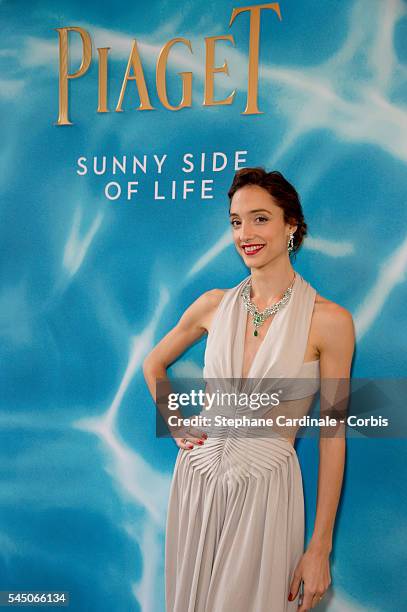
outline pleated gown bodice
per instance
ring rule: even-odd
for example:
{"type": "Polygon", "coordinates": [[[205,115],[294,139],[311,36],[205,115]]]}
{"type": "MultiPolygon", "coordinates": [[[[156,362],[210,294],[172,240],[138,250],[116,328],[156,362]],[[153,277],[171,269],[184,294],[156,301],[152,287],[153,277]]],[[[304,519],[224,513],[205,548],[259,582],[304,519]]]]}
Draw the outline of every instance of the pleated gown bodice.
{"type": "MultiPolygon", "coordinates": [[[[304,363],[305,355],[316,294],[316,290],[300,275],[296,272],[291,296],[288,304],[275,314],[266,334],[259,347],[246,377],[257,379],[283,377],[287,379],[297,379],[310,366],[314,375],[318,373],[319,361],[304,363]]],[[[250,278],[249,275],[232,289],[226,290],[214,316],[207,340],[204,362],[204,378],[229,378],[240,379],[242,375],[247,314],[242,301],[241,292],[250,278]]]]}

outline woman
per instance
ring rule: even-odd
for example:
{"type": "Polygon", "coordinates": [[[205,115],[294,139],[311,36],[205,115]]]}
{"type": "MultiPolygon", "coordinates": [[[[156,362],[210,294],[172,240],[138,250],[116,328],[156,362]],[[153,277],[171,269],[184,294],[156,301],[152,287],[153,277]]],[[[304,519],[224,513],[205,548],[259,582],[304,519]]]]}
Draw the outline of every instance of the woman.
{"type": "MultiPolygon", "coordinates": [[[[238,436],[233,427],[225,426],[218,435],[209,436],[201,430],[189,428],[187,435],[171,431],[179,448],[171,488],[167,520],[166,545],[166,612],[303,612],[316,606],[331,583],[329,559],[332,548],[333,528],[342,485],[345,456],[345,436],[321,436],[317,505],[313,535],[304,553],[304,514],[301,472],[294,446],[296,427],[290,435],[238,436]]],[[[315,379],[318,385],[325,379],[349,379],[354,346],[354,328],[351,314],[344,308],[321,296],[291,267],[290,254],[298,250],[307,232],[299,197],[293,186],[277,171],[267,173],[263,168],[243,168],[236,173],[229,192],[231,224],[235,246],[251,274],[234,288],[226,290],[214,289],[204,293],[185,311],[178,323],[157,345],[144,362],[145,379],[154,398],[156,379],[166,379],[166,368],[203,334],[208,333],[205,355],[204,379],[219,382],[239,378],[240,389],[258,387],[259,381],[285,378],[291,382],[281,403],[265,414],[306,414],[313,396],[301,387],[302,379],[315,379]]],[[[235,407],[235,415],[243,410],[235,407]]]]}

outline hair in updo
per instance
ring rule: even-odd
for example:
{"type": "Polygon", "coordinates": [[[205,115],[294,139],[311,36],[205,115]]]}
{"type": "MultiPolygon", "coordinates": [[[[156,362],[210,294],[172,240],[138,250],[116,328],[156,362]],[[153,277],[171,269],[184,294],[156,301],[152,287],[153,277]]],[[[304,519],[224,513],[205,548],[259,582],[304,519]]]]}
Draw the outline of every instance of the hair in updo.
{"type": "Polygon", "coordinates": [[[296,253],[299,249],[307,233],[307,225],[305,221],[299,195],[291,183],[289,183],[279,171],[272,171],[268,172],[262,167],[255,167],[251,168],[242,168],[236,172],[231,186],[228,192],[230,204],[233,196],[239,189],[247,185],[257,185],[265,189],[272,197],[277,205],[283,210],[285,222],[298,226],[294,234],[293,240],[294,244],[292,254],[296,253]]]}

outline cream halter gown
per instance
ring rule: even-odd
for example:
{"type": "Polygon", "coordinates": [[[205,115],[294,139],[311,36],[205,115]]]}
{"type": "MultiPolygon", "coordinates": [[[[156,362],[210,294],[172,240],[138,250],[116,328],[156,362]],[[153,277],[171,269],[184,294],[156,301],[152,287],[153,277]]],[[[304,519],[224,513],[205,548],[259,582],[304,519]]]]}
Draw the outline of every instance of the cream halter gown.
{"type": "MultiPolygon", "coordinates": [[[[304,551],[304,503],[301,471],[295,449],[286,438],[263,428],[263,435],[251,434],[252,428],[218,427],[200,427],[210,435],[202,446],[196,444],[192,450],[179,449],[172,479],[167,517],[165,555],[166,612],[288,612],[298,609],[298,597],[292,602],[288,601],[289,588],[295,568],[304,551]]],[[[287,305],[276,313],[255,355],[247,379],[241,379],[244,344],[247,316],[240,293],[250,276],[225,293],[215,314],[206,344],[204,374],[208,390],[230,389],[231,378],[241,391],[270,388],[271,392],[283,388],[283,399],[298,400],[290,403],[296,413],[305,414],[319,385],[319,361],[303,363],[307,344],[316,290],[296,272],[291,298],[287,305]]],[[[219,406],[215,414],[259,417],[266,412],[270,415],[276,409],[268,406],[253,413],[251,407],[219,406]]]]}

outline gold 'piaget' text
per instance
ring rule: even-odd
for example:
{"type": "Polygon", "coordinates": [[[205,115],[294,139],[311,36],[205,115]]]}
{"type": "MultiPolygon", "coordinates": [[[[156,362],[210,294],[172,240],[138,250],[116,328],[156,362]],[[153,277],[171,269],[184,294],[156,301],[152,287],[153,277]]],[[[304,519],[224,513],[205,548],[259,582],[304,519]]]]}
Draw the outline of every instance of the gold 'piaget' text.
{"type": "MultiPolygon", "coordinates": [[[[69,117],[69,104],[68,87],[69,81],[84,76],[90,67],[92,60],[92,43],[90,34],[82,27],[70,26],[55,29],[59,32],[59,114],[56,126],[73,125],[69,117]],[[68,32],[75,32],[80,35],[82,46],[82,55],[80,67],[75,73],[69,73],[69,43],[68,32]]],[[[229,28],[238,14],[248,12],[250,16],[249,41],[248,82],[246,107],[241,115],[262,114],[258,107],[258,77],[261,10],[266,9],[273,10],[281,21],[279,2],[252,6],[233,8],[229,24],[229,28]]],[[[182,83],[182,99],[177,106],[171,105],[167,97],[166,74],[168,57],[173,46],[178,43],[184,44],[193,53],[190,40],[182,37],[170,39],[161,49],[156,64],[156,87],[159,100],[166,109],[176,111],[192,105],[192,72],[180,72],[182,83]]],[[[222,66],[215,66],[215,45],[217,40],[228,40],[235,46],[233,35],[205,36],[205,73],[203,106],[226,105],[232,104],[235,96],[236,90],[222,100],[214,100],[214,75],[222,72],[229,75],[228,67],[226,60],[222,66]]],[[[128,81],[135,80],[140,100],[138,111],[155,110],[151,103],[136,39],[134,38],[115,111],[123,112],[122,105],[128,81]]],[[[110,47],[97,48],[98,56],[98,113],[108,113],[108,55],[110,47]]]]}

